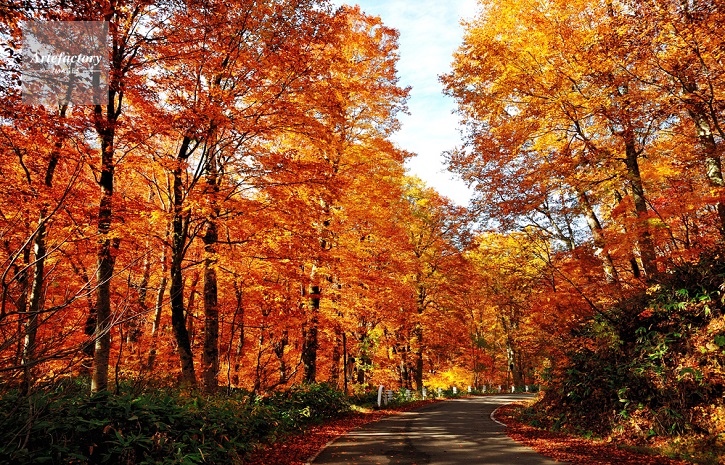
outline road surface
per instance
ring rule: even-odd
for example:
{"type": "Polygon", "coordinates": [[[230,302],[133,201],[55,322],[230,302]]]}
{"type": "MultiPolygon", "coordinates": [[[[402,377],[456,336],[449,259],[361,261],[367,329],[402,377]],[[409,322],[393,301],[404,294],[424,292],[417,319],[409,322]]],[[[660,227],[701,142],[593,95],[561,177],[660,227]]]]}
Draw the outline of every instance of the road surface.
{"type": "Polygon", "coordinates": [[[551,465],[559,463],[536,454],[533,450],[515,442],[504,433],[505,427],[491,419],[491,413],[498,407],[510,402],[529,398],[531,395],[500,395],[492,396],[455,399],[429,405],[418,410],[399,414],[368,424],[341,437],[325,448],[311,463],[317,465],[325,464],[394,465],[421,465],[425,464],[446,465],[551,465]]]}

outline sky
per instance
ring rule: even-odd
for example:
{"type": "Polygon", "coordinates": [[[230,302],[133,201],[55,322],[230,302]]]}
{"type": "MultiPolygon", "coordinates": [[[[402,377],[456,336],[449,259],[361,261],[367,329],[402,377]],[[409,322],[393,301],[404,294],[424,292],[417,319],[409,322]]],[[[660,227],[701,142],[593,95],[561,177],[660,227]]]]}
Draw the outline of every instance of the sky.
{"type": "Polygon", "coordinates": [[[418,154],[406,164],[412,174],[416,175],[440,193],[460,205],[466,206],[472,194],[458,176],[446,170],[442,153],[455,147],[461,142],[454,100],[443,95],[439,76],[449,71],[453,53],[462,42],[463,30],[460,19],[472,19],[476,11],[476,0],[333,0],[334,4],[358,4],[364,12],[381,18],[384,24],[400,31],[398,73],[401,87],[412,86],[408,107],[411,115],[401,115],[402,128],[392,139],[400,148],[418,154]]]}

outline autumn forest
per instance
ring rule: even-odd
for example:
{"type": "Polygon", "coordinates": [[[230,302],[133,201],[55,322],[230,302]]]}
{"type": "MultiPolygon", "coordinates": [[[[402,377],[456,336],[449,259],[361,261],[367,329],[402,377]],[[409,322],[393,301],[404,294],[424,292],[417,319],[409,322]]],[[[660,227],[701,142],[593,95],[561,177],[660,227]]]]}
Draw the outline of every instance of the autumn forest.
{"type": "MultiPolygon", "coordinates": [[[[3,42],[0,96],[0,392],[5,399],[32,399],[73,380],[89,395],[164,387],[209,396],[243,392],[262,398],[317,382],[350,396],[364,396],[382,384],[392,389],[542,389],[534,413],[540,425],[645,443],[662,438],[696,438],[699,449],[725,447],[725,184],[721,160],[725,139],[725,4],[720,0],[480,0],[477,17],[464,19],[465,35],[448,71],[440,69],[443,91],[456,101],[464,142],[444,154],[449,168],[476,190],[469,208],[458,206],[406,172],[404,162],[415,155],[391,142],[410,91],[396,74],[398,32],[356,7],[335,8],[325,0],[11,1],[0,3],[0,32],[3,42]],[[22,99],[21,24],[25,21],[107,21],[109,62],[108,99],[101,105],[75,105],[59,95],[55,105],[27,105],[22,99]]],[[[0,449],[0,458],[29,454],[30,419],[14,439],[17,449],[0,449]]],[[[43,408],[32,402],[17,418],[33,418],[43,408]]]]}

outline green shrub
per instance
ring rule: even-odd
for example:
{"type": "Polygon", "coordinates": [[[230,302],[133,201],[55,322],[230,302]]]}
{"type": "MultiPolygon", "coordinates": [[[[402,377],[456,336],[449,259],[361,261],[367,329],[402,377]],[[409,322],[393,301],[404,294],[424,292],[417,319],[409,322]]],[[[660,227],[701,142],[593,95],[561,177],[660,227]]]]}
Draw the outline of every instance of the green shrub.
{"type": "Polygon", "coordinates": [[[242,463],[243,456],[261,442],[273,442],[282,435],[301,430],[305,425],[345,414],[349,408],[344,395],[325,385],[301,385],[265,398],[253,399],[245,391],[212,396],[190,395],[171,389],[158,389],[144,392],[128,389],[117,394],[103,393],[89,396],[84,384],[71,382],[38,391],[27,397],[14,390],[0,397],[0,450],[0,463],[49,464],[216,464],[242,463]]]}
{"type": "Polygon", "coordinates": [[[298,429],[309,423],[316,423],[322,420],[336,418],[348,412],[351,408],[345,394],[324,383],[321,384],[305,384],[294,386],[287,391],[277,392],[263,400],[263,404],[273,407],[283,413],[282,417],[287,422],[287,426],[292,429],[298,429]]]}
{"type": "Polygon", "coordinates": [[[377,404],[377,389],[368,389],[355,392],[349,397],[349,401],[353,404],[363,406],[373,406],[377,404]]]}
{"type": "Polygon", "coordinates": [[[673,437],[685,434],[707,434],[707,424],[694,412],[722,405],[725,386],[720,375],[725,364],[725,336],[722,332],[725,296],[722,284],[725,279],[725,262],[718,256],[704,256],[699,263],[685,265],[661,277],[659,283],[640,293],[619,302],[617,306],[608,310],[607,318],[597,317],[575,334],[567,365],[554,376],[538,409],[547,413],[538,417],[539,421],[548,418],[550,426],[559,426],[575,431],[592,431],[598,435],[621,434],[628,436],[638,435],[643,442],[653,437],[673,437]]]}

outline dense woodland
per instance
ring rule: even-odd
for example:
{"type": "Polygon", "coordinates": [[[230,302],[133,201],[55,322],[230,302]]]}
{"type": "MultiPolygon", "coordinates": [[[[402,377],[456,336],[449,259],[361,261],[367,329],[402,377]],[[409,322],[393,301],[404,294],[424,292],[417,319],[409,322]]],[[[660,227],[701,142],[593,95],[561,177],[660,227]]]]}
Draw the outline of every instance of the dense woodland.
{"type": "MultiPolygon", "coordinates": [[[[332,9],[326,2],[293,0],[265,2],[66,2],[57,5],[35,2],[2,11],[4,31],[17,48],[20,21],[28,17],[52,20],[107,20],[110,25],[111,56],[108,106],[23,106],[18,85],[21,64],[6,55],[2,111],[2,302],[0,342],[3,381],[29,391],[60,377],[89,375],[92,391],[103,391],[118,380],[151,379],[212,392],[220,386],[264,392],[302,382],[327,381],[341,388],[379,383],[420,389],[431,374],[473,368],[470,319],[462,302],[468,229],[465,212],[406,174],[402,163],[413,155],[393,146],[388,137],[398,128],[397,114],[404,111],[408,90],[398,84],[395,70],[397,33],[355,8],[332,9]]],[[[507,365],[501,354],[488,364],[491,380],[505,379],[507,365]]]]}
{"type": "Polygon", "coordinates": [[[324,0],[10,1],[0,5],[1,34],[5,41],[0,86],[0,376],[4,390],[31,395],[65,379],[87,379],[90,392],[113,390],[125,382],[172,386],[209,393],[237,389],[266,395],[304,383],[324,382],[352,394],[383,384],[397,388],[540,385],[545,390],[537,421],[592,432],[646,438],[687,433],[722,442],[724,430],[725,356],[725,195],[721,156],[725,139],[725,5],[721,0],[480,0],[479,14],[465,23],[466,34],[449,73],[440,76],[446,93],[457,101],[465,143],[447,153],[449,167],[476,189],[471,208],[458,207],[405,172],[404,161],[414,155],[390,142],[410,91],[396,78],[397,32],[355,7],[334,8],[324,0]],[[110,76],[107,106],[27,106],[21,100],[20,23],[25,20],[109,21],[110,76]]]}

